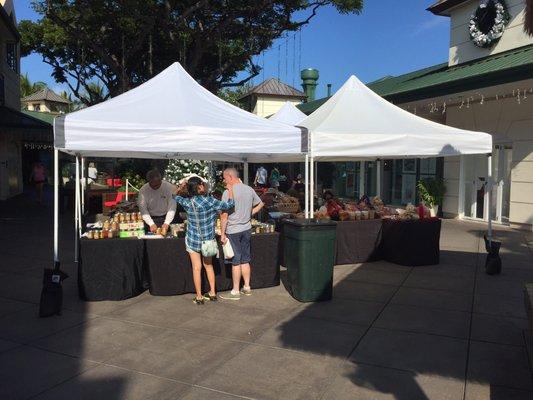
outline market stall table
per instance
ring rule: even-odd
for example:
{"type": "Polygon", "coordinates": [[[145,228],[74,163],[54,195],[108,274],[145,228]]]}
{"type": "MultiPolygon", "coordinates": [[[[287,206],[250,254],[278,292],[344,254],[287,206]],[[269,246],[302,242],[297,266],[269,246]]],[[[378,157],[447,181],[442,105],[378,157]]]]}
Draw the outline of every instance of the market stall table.
{"type": "MultiPolygon", "coordinates": [[[[146,240],[146,264],[150,282],[150,293],[154,295],[167,296],[188,293],[194,293],[194,286],[192,276],[192,269],[189,256],[185,249],[185,238],[174,238],[172,239],[156,239],[146,240]]],[[[252,235],[251,245],[252,261],[252,271],[251,284],[252,288],[262,288],[276,286],[280,284],[278,249],[280,235],[276,233],[261,233],[252,235]]],[[[221,248],[220,251],[220,259],[213,258],[213,263],[215,271],[217,291],[223,291],[232,289],[231,264],[224,262],[221,248]]],[[[209,287],[204,275],[203,283],[205,291],[209,287]]]]}
{"type": "Polygon", "coordinates": [[[382,219],[374,219],[370,220],[344,221],[338,221],[336,229],[336,265],[361,263],[362,262],[373,261],[379,258],[378,250],[381,238],[382,223],[382,219]]]}
{"type": "Polygon", "coordinates": [[[403,220],[383,219],[382,234],[382,238],[380,248],[380,256],[383,260],[402,265],[411,266],[434,265],[439,264],[440,250],[439,240],[440,241],[441,220],[437,218],[429,218],[431,219],[413,220],[403,220]]]}
{"type": "Polygon", "coordinates": [[[80,242],[80,256],[78,270],[78,285],[80,298],[91,301],[106,300],[122,300],[137,296],[149,288],[144,266],[144,241],[137,239],[105,239],[91,240],[83,238],[80,242]]]}

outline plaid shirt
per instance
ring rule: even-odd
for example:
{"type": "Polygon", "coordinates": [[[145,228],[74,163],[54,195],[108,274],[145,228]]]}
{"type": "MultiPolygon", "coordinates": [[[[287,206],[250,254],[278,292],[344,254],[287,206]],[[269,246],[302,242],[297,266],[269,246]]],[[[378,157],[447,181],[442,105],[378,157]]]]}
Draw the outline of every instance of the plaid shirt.
{"type": "Polygon", "coordinates": [[[186,235],[186,247],[200,253],[202,240],[210,240],[215,238],[215,222],[218,215],[219,211],[227,210],[233,207],[234,203],[233,199],[226,201],[220,201],[211,196],[196,196],[189,198],[175,196],[176,201],[184,208],[188,215],[188,219],[186,235]],[[194,209],[191,203],[194,202],[194,209]]]}

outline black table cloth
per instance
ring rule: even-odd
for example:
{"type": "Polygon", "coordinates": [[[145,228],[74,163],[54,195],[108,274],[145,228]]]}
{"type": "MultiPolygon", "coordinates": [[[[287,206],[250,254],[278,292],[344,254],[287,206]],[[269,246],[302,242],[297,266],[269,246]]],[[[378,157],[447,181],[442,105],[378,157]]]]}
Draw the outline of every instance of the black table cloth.
{"type": "MultiPolygon", "coordinates": [[[[195,293],[192,275],[192,269],[189,256],[185,249],[185,238],[180,238],[160,240],[146,240],[146,264],[150,282],[150,294],[155,295],[166,296],[187,293],[195,293]]],[[[251,241],[252,269],[251,284],[252,288],[262,288],[280,285],[278,249],[280,235],[277,233],[269,234],[254,234],[251,241]]],[[[220,259],[213,258],[217,291],[223,291],[232,289],[232,264],[225,263],[220,248],[220,259]]],[[[208,290],[208,283],[204,272],[202,283],[204,292],[208,290]]]]}
{"type": "Polygon", "coordinates": [[[82,299],[93,301],[102,300],[122,300],[139,295],[148,288],[144,265],[144,244],[142,240],[134,239],[111,239],[91,240],[82,238],[80,242],[80,257],[78,269],[78,282],[79,294],[82,299]]]}
{"type": "Polygon", "coordinates": [[[378,249],[380,244],[382,227],[382,219],[374,219],[372,220],[342,221],[337,222],[336,235],[336,265],[348,264],[352,264],[370,261],[379,259],[378,249]]]}
{"type": "Polygon", "coordinates": [[[436,218],[422,220],[406,221],[383,219],[382,238],[380,248],[380,256],[384,260],[401,265],[411,266],[434,265],[439,263],[440,249],[440,240],[441,220],[436,218]]]}

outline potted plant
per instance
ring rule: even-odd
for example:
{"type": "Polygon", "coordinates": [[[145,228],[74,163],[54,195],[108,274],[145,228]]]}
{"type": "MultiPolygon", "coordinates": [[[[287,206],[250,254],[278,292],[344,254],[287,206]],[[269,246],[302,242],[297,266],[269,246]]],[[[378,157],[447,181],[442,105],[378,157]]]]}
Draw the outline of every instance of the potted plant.
{"type": "Polygon", "coordinates": [[[430,213],[432,217],[437,216],[439,207],[442,204],[445,192],[446,192],[446,187],[442,179],[430,178],[426,178],[421,180],[417,183],[417,187],[419,191],[420,197],[426,206],[430,208],[430,213]]]}

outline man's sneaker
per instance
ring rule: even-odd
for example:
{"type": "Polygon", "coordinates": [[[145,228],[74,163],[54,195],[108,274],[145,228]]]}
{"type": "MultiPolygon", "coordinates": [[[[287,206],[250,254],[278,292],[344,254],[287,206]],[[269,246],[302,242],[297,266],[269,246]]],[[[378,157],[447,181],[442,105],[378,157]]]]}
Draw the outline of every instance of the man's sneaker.
{"type": "Polygon", "coordinates": [[[205,293],[203,296],[203,300],[208,301],[217,301],[218,299],[217,295],[210,295],[209,293],[205,293]]]}
{"type": "Polygon", "coordinates": [[[240,291],[240,293],[241,295],[250,296],[252,295],[252,291],[251,288],[245,288],[243,287],[240,291]]]}
{"type": "Polygon", "coordinates": [[[235,300],[240,300],[240,293],[234,294],[231,292],[226,293],[228,294],[221,294],[220,297],[221,298],[225,300],[232,300],[237,301],[235,300]]]}

